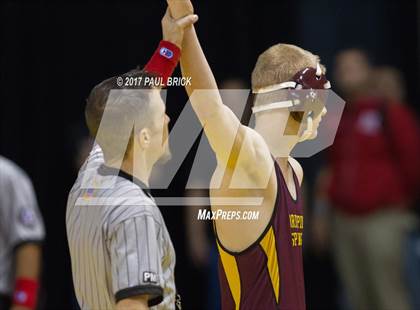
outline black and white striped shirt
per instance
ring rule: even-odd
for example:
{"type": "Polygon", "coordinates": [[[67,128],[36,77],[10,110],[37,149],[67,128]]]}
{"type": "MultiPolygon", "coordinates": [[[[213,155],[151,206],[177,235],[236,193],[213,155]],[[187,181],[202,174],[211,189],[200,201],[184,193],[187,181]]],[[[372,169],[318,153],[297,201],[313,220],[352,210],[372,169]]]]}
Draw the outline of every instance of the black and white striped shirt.
{"type": "Polygon", "coordinates": [[[150,295],[149,306],[153,309],[175,309],[175,287],[174,278],[175,254],[171,240],[162,216],[152,197],[141,181],[121,171],[105,166],[101,149],[96,145],[81,170],[68,198],[66,221],[68,239],[71,257],[73,280],[77,298],[82,309],[114,309],[116,302],[122,299],[138,295],[150,295]]]}

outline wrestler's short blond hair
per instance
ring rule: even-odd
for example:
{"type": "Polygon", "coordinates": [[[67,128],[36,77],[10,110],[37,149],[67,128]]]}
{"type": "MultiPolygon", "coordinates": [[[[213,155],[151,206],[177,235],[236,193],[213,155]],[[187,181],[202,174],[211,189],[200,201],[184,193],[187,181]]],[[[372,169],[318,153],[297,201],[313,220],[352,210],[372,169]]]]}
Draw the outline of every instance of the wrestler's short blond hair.
{"type": "MultiPolygon", "coordinates": [[[[255,90],[272,85],[278,84],[283,82],[290,81],[297,72],[307,67],[312,67],[316,68],[316,64],[320,62],[320,57],[297,46],[288,44],[277,44],[268,49],[259,56],[256,64],[252,73],[252,89],[255,90]]],[[[321,65],[324,75],[325,73],[325,67],[321,65]]]]}

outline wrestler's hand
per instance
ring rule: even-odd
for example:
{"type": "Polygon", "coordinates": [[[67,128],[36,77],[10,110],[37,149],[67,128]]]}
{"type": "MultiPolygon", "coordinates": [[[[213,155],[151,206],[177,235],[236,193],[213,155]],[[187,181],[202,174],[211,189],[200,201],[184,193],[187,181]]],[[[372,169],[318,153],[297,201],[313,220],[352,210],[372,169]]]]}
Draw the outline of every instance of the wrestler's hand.
{"type": "Polygon", "coordinates": [[[176,19],[189,15],[193,14],[194,13],[194,9],[192,4],[190,0],[167,0],[167,2],[171,12],[171,15],[176,19]]]}
{"type": "Polygon", "coordinates": [[[181,48],[183,39],[184,31],[185,28],[193,24],[198,20],[198,16],[193,14],[192,15],[188,15],[178,19],[175,19],[172,17],[168,8],[162,20],[162,24],[163,40],[171,42],[175,44],[181,48]]]}

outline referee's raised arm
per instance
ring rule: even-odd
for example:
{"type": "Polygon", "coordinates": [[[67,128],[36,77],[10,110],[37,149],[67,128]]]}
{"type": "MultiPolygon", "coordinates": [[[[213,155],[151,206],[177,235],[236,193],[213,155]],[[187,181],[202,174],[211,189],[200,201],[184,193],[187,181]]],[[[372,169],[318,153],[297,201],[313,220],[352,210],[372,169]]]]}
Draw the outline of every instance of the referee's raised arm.
{"type": "Polygon", "coordinates": [[[153,167],[158,160],[163,160],[170,155],[169,144],[167,140],[169,118],[166,113],[166,107],[160,92],[178,64],[184,28],[196,21],[197,17],[192,14],[175,21],[167,12],[162,20],[163,39],[152,57],[143,70],[137,68],[119,76],[109,78],[95,86],[88,97],[85,111],[86,121],[91,134],[97,142],[86,163],[81,169],[69,196],[67,207],[66,225],[71,259],[73,280],[77,299],[81,309],[146,309],[150,307],[159,310],[175,309],[178,304],[176,290],[174,273],[175,267],[175,252],[162,216],[148,188],[150,175],[153,167]],[[146,81],[161,81],[158,86],[146,81]],[[124,81],[137,81],[133,85],[124,81]]]}

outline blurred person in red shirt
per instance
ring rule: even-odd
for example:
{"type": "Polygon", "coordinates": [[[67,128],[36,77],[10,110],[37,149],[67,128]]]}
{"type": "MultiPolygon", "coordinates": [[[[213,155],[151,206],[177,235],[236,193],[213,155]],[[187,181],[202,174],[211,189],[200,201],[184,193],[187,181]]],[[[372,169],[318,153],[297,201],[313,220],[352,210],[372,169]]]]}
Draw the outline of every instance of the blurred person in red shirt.
{"type": "Polygon", "coordinates": [[[387,68],[373,68],[364,52],[356,49],[344,50],[337,55],[335,70],[336,83],[347,103],[334,143],[328,154],[328,166],[321,174],[317,185],[318,189],[313,233],[315,241],[321,246],[326,246],[326,235],[331,243],[338,271],[351,306],[355,309],[410,309],[406,284],[403,278],[403,245],[407,233],[417,225],[416,218],[410,208],[416,196],[420,177],[420,131],[413,112],[404,103],[404,88],[398,70],[387,68]],[[331,206],[331,232],[325,234],[327,206],[331,206]]]}

